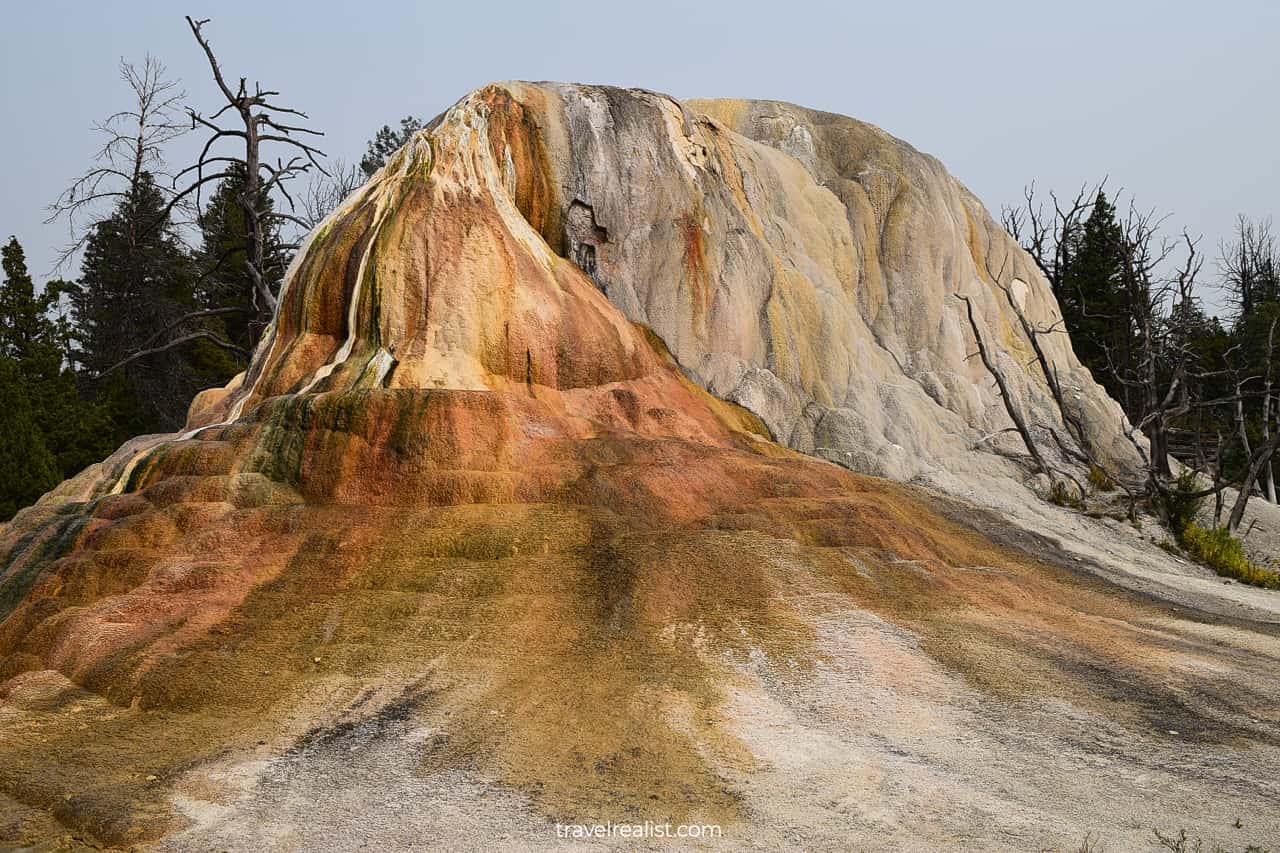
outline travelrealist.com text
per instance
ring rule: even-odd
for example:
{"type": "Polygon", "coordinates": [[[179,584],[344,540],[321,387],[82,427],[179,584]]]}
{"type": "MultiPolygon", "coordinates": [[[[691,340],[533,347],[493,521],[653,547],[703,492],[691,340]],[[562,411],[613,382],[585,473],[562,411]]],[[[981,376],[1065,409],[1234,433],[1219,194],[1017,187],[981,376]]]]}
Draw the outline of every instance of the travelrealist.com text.
{"type": "Polygon", "coordinates": [[[557,838],[585,839],[622,838],[636,839],[655,838],[722,838],[721,826],[714,824],[685,824],[657,823],[646,821],[642,823],[628,823],[616,824],[611,822],[592,824],[555,824],[557,838]]]}

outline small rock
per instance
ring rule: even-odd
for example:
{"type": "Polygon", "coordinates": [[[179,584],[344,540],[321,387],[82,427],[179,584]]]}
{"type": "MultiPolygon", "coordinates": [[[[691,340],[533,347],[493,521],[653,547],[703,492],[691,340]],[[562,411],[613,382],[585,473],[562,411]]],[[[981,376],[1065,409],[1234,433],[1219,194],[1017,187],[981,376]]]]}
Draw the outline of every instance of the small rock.
{"type": "Polygon", "coordinates": [[[1170,735],[1177,735],[1180,733],[1176,730],[1169,730],[1166,732],[1170,735]]]}
{"type": "Polygon", "coordinates": [[[313,663],[317,663],[321,662],[321,657],[318,656],[313,658],[313,663]]]}
{"type": "Polygon", "coordinates": [[[155,774],[151,774],[146,777],[146,781],[150,782],[157,781],[159,777],[155,774]]]}

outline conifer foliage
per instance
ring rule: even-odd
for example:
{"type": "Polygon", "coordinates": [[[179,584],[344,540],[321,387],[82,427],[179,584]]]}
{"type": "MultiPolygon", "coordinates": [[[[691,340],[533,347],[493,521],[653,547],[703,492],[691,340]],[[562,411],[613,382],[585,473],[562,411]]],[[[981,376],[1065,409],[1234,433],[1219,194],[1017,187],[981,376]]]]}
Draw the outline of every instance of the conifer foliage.
{"type": "Polygon", "coordinates": [[[1213,482],[1197,492],[1218,496],[1217,514],[1222,515],[1221,494],[1226,485],[1237,487],[1239,495],[1226,522],[1232,532],[1240,524],[1247,499],[1256,490],[1273,503],[1277,498],[1271,459],[1280,446],[1280,254],[1267,221],[1257,223],[1241,216],[1232,238],[1220,246],[1218,291],[1230,310],[1222,319],[1207,314],[1203,306],[1202,259],[1197,242],[1184,232],[1174,240],[1162,235],[1162,219],[1130,203],[1124,216],[1099,185],[1066,200],[1050,192],[1048,209],[1029,187],[1025,206],[1004,209],[1003,223],[1035,261],[1053,289],[1076,356],[1124,410],[1130,424],[1149,440],[1149,450],[1140,448],[1149,469],[1148,489],[1157,504],[1176,491],[1170,454],[1213,482]]]}
{"type": "MultiPolygon", "coordinates": [[[[0,522],[135,435],[182,429],[191,399],[199,390],[224,384],[244,368],[269,319],[299,237],[360,184],[356,167],[323,168],[317,159],[323,153],[297,138],[321,134],[296,123],[305,114],[277,102],[277,92],[229,85],[201,28],[207,21],[187,20],[227,105],[207,119],[186,104],[186,94],[151,55],[139,64],[121,61],[118,72],[130,95],[127,105],[94,126],[101,143],[88,168],[53,202],[49,221],[65,219],[71,233],[58,267],[79,266],[75,281],[51,280],[37,288],[16,237],[3,248],[4,281],[0,289],[0,522]],[[195,127],[212,133],[196,163],[171,172],[165,163],[168,146],[195,127]],[[323,177],[312,203],[297,211],[285,183],[312,170],[323,177]],[[244,128],[220,128],[212,121],[234,108],[244,128]],[[293,159],[267,159],[263,144],[294,153],[293,159]],[[215,143],[242,140],[241,150],[210,151],[215,143]]],[[[422,124],[410,116],[394,131],[386,127],[372,139],[362,169],[372,172],[422,124]]]]}
{"type": "Polygon", "coordinates": [[[0,520],[5,520],[64,478],[110,451],[100,412],[81,398],[65,350],[66,334],[63,325],[49,316],[55,303],[61,299],[64,283],[55,282],[38,295],[28,270],[23,249],[14,237],[3,248],[3,282],[0,286],[0,438],[0,520]]]}

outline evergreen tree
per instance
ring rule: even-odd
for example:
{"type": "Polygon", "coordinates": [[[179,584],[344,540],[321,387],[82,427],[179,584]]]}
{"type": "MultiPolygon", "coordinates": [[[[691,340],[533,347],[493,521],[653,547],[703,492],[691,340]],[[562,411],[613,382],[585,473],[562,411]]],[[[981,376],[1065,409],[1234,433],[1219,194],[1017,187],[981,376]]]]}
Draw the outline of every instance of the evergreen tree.
{"type": "MultiPolygon", "coordinates": [[[[236,200],[245,191],[244,164],[237,162],[228,167],[231,176],[221,181],[206,207],[200,220],[201,246],[197,254],[197,262],[202,271],[197,288],[197,298],[204,309],[222,310],[209,323],[222,337],[247,352],[252,350],[270,318],[264,306],[255,306],[255,284],[248,270],[246,246],[248,228],[244,211],[236,200]]],[[[277,228],[268,231],[264,246],[264,277],[272,293],[278,294],[290,257],[277,228]]],[[[208,366],[224,381],[245,366],[245,362],[224,354],[208,366]]],[[[261,208],[270,213],[272,205],[268,198],[261,208]]]]}
{"type": "Polygon", "coordinates": [[[20,362],[30,357],[41,338],[43,314],[43,307],[35,294],[34,284],[27,269],[24,250],[13,236],[1,251],[4,276],[3,288],[0,292],[0,354],[20,362]]]}
{"type": "Polygon", "coordinates": [[[408,142],[409,140],[424,124],[421,119],[410,115],[402,119],[398,129],[394,129],[387,125],[378,130],[373,139],[368,142],[367,151],[360,163],[360,167],[366,177],[370,177],[385,164],[388,157],[408,142]]]}
{"type": "Polygon", "coordinates": [[[0,521],[8,520],[21,508],[30,504],[61,480],[54,458],[46,446],[26,392],[26,382],[15,360],[7,356],[0,356],[0,521]]]}
{"type": "Polygon", "coordinates": [[[193,266],[167,217],[165,199],[146,173],[110,215],[95,226],[86,243],[81,279],[71,295],[73,321],[80,346],[75,358],[95,378],[118,372],[120,381],[106,384],[119,428],[131,434],[137,427],[152,431],[177,429],[185,420],[186,407],[196,391],[212,383],[197,362],[193,346],[160,347],[142,358],[135,354],[148,349],[164,331],[195,307],[193,266]],[[122,408],[130,397],[142,403],[142,411],[129,413],[122,408]]]}
{"type": "Polygon", "coordinates": [[[2,464],[14,479],[0,499],[8,514],[37,496],[64,476],[69,476],[104,455],[113,443],[96,408],[82,400],[70,365],[66,358],[66,328],[49,317],[49,308],[60,299],[64,283],[54,282],[37,297],[20,244],[13,237],[3,250],[4,281],[0,288],[0,357],[5,363],[4,389],[0,393],[8,419],[0,432],[0,454],[6,455],[2,464]]]}
{"type": "MultiPolygon", "coordinates": [[[[1132,359],[1133,319],[1124,280],[1123,234],[1114,207],[1103,192],[1099,190],[1090,215],[1069,245],[1070,264],[1064,277],[1062,300],[1063,316],[1077,356],[1114,399],[1127,403],[1128,387],[1121,381],[1132,359]]],[[[1128,404],[1124,408],[1132,418],[1133,412],[1128,404]]]]}

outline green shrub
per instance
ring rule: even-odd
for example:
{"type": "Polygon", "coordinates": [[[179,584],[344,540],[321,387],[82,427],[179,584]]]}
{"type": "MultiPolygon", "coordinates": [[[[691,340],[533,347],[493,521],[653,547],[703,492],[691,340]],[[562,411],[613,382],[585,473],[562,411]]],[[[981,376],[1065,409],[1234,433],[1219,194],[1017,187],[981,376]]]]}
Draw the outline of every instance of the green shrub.
{"type": "Polygon", "coordinates": [[[1240,541],[1230,534],[1226,528],[1221,527],[1206,530],[1193,522],[1188,524],[1180,538],[1181,543],[1188,554],[1214,570],[1217,574],[1249,584],[1270,589],[1280,589],[1280,572],[1265,568],[1250,561],[1244,552],[1240,541]]]}
{"type": "Polygon", "coordinates": [[[1175,480],[1171,489],[1163,498],[1172,531],[1180,541],[1185,530],[1192,524],[1204,500],[1204,496],[1192,498],[1192,494],[1198,487],[1196,471],[1185,467],[1175,480]]]}

